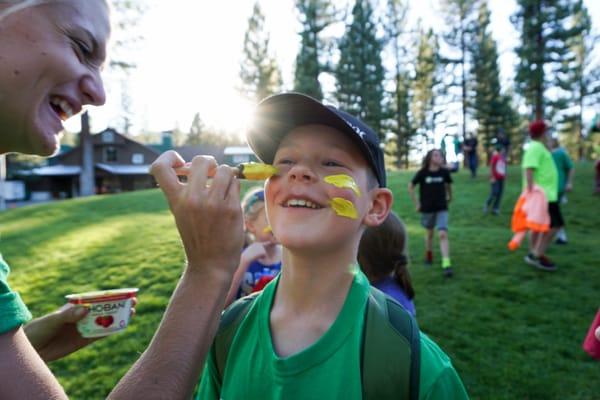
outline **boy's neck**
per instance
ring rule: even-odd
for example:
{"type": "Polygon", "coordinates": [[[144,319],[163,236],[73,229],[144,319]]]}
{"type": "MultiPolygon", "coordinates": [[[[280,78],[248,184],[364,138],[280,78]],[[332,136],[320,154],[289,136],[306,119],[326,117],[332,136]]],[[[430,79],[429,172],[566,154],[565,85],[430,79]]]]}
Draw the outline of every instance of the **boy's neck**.
{"type": "Polygon", "coordinates": [[[440,170],[441,167],[438,165],[429,164],[429,168],[427,168],[431,171],[436,171],[440,170]]]}
{"type": "Polygon", "coordinates": [[[315,305],[323,304],[323,302],[330,302],[332,298],[339,297],[345,299],[348,290],[355,275],[354,268],[358,268],[356,261],[356,249],[352,248],[342,248],[337,251],[318,254],[304,255],[297,251],[283,250],[283,267],[278,288],[277,300],[284,300],[286,305],[291,305],[299,311],[305,308],[310,310],[315,305]]]}

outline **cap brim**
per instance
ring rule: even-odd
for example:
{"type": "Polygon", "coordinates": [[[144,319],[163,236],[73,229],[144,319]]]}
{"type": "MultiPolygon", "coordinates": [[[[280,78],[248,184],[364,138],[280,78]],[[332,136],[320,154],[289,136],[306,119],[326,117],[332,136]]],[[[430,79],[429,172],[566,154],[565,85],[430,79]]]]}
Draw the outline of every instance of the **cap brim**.
{"type": "Polygon", "coordinates": [[[261,161],[268,164],[272,164],[277,150],[281,141],[290,131],[299,126],[313,124],[325,125],[346,133],[350,139],[354,141],[371,166],[375,163],[367,146],[354,129],[340,116],[331,109],[311,97],[303,94],[290,92],[271,96],[259,103],[255,111],[253,124],[248,130],[246,135],[248,144],[261,161]]]}

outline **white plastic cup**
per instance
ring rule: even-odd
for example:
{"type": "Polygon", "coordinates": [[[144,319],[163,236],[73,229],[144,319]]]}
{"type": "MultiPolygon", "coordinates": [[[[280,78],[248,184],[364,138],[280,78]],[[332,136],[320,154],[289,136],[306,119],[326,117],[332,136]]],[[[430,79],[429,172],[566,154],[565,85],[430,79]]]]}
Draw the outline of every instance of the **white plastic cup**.
{"type": "Polygon", "coordinates": [[[129,322],[132,304],[132,300],[138,291],[138,288],[124,288],[118,289],[72,294],[65,296],[70,304],[83,305],[89,308],[89,313],[81,320],[77,324],[77,328],[82,337],[89,338],[101,337],[122,331],[127,327],[129,322]]]}

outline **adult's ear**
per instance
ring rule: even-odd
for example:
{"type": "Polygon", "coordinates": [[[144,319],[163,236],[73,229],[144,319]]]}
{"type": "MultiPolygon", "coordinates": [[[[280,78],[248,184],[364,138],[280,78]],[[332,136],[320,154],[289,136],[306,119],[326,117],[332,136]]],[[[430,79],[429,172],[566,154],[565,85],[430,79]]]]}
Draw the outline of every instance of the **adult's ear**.
{"type": "Polygon", "coordinates": [[[387,217],[391,209],[393,202],[393,194],[388,188],[376,188],[371,191],[372,201],[369,209],[362,222],[367,226],[372,227],[380,225],[387,217]]]}

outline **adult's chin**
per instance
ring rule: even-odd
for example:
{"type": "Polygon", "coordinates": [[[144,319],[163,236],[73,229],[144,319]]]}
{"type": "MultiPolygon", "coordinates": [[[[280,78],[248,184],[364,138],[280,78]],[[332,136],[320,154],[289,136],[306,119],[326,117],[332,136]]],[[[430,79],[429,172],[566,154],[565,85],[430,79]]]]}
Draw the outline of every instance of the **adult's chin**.
{"type": "Polygon", "coordinates": [[[54,133],[53,131],[36,130],[29,135],[30,139],[28,148],[21,152],[45,157],[48,157],[56,154],[60,147],[60,143],[59,132],[54,133]]]}

